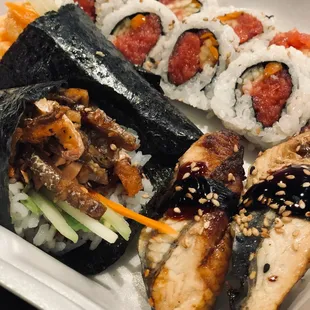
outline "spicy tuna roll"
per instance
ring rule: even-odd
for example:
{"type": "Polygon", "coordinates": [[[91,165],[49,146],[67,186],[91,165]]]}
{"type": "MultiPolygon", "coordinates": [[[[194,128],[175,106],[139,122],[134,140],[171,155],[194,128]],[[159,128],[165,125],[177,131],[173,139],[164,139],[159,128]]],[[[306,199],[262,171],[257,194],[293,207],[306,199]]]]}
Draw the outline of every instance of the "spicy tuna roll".
{"type": "Polygon", "coordinates": [[[241,9],[233,7],[222,7],[221,9],[210,11],[210,17],[219,20],[223,24],[230,26],[238,36],[240,41],[240,50],[250,49],[254,51],[262,46],[262,47],[267,46],[269,41],[275,33],[274,19],[273,16],[268,16],[264,13],[253,10],[245,9],[241,9]]]}
{"type": "Polygon", "coordinates": [[[134,0],[129,3],[124,5],[118,10],[108,15],[103,19],[102,24],[97,23],[97,24],[107,38],[108,37],[115,46],[124,56],[129,61],[136,65],[142,66],[150,52],[157,53],[153,50],[163,41],[165,41],[172,29],[178,25],[178,22],[176,17],[167,7],[160,3],[150,0],[145,0],[142,2],[134,0]]]}
{"type": "Polygon", "coordinates": [[[242,53],[237,60],[231,63],[228,68],[218,79],[211,105],[214,112],[223,122],[225,126],[243,135],[252,142],[264,148],[277,144],[298,132],[308,119],[310,112],[309,104],[310,96],[310,91],[308,86],[310,82],[309,78],[303,74],[304,56],[295,50],[277,46],[273,46],[253,53],[242,53]]]}
{"type": "Polygon", "coordinates": [[[179,100],[196,107],[206,110],[210,109],[209,99],[212,97],[213,87],[217,75],[226,69],[231,57],[233,57],[238,43],[238,39],[230,27],[223,25],[217,21],[206,21],[201,18],[203,14],[198,14],[185,20],[179,29],[174,30],[169,41],[162,46],[162,53],[158,53],[156,61],[160,65],[153,71],[162,76],[161,86],[167,96],[173,99],[179,100]]]}

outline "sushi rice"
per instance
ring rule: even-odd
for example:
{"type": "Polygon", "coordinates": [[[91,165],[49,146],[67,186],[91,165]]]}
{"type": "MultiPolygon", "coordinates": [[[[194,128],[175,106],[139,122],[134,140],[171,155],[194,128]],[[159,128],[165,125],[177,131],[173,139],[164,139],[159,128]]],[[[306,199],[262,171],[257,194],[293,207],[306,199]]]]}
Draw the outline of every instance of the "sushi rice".
{"type": "Polygon", "coordinates": [[[205,21],[204,19],[205,13],[200,13],[191,16],[185,20],[179,28],[174,29],[168,41],[164,42],[161,46],[161,53],[153,56],[158,67],[152,71],[162,77],[160,85],[168,97],[184,102],[192,106],[205,110],[210,110],[210,99],[213,94],[213,88],[215,84],[217,76],[226,69],[227,65],[234,56],[239,42],[238,38],[230,26],[223,25],[217,21],[205,21]],[[200,30],[206,29],[213,33],[219,44],[219,62],[214,68],[207,64],[204,67],[202,72],[198,73],[184,84],[177,86],[169,82],[168,77],[168,73],[169,59],[180,36],[186,31],[195,29],[200,30]]]}
{"type": "Polygon", "coordinates": [[[306,123],[310,116],[310,110],[308,105],[310,100],[310,78],[303,73],[303,67],[308,58],[293,48],[286,49],[281,46],[273,46],[267,48],[261,49],[254,54],[250,52],[241,54],[236,60],[231,63],[226,71],[221,74],[216,85],[213,98],[211,102],[211,106],[214,112],[222,121],[225,127],[245,136],[251,142],[259,145],[263,148],[267,148],[282,142],[299,131],[306,123]],[[283,109],[279,120],[274,123],[272,127],[264,127],[256,119],[251,96],[240,92],[236,86],[242,82],[241,76],[247,69],[265,62],[279,62],[285,64],[288,68],[293,84],[292,92],[283,109]]]}
{"type": "MultiPolygon", "coordinates": [[[[34,212],[25,206],[25,202],[29,197],[25,191],[25,185],[14,180],[10,180],[9,189],[9,194],[11,205],[10,212],[15,231],[19,235],[35,245],[40,247],[45,251],[60,255],[79,247],[90,240],[90,250],[95,250],[102,240],[102,238],[84,227],[77,232],[79,240],[75,243],[68,239],[58,232],[48,219],[44,215],[34,212]]],[[[150,181],[145,176],[142,180],[143,190],[139,191],[134,197],[128,197],[125,192],[122,184],[118,184],[116,188],[108,193],[107,198],[117,203],[123,204],[128,208],[136,212],[140,212],[143,205],[149,202],[154,193],[154,189],[150,181]]],[[[133,164],[142,168],[151,158],[151,155],[143,155],[141,151],[128,152],[133,164]]],[[[109,223],[104,223],[109,229],[113,229],[109,223]]],[[[135,131],[128,129],[131,133],[136,134],[135,131]]]]}

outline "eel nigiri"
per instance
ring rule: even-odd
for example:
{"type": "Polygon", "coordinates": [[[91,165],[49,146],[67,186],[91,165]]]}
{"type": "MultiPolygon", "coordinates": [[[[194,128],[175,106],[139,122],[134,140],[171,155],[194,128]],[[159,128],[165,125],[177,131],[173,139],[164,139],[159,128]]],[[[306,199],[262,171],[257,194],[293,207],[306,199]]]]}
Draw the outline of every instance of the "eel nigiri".
{"type": "Polygon", "coordinates": [[[258,157],[250,171],[246,186],[247,190],[241,201],[239,214],[235,216],[233,225],[235,234],[233,249],[233,272],[244,286],[244,290],[240,294],[241,302],[234,303],[234,308],[248,309],[252,310],[261,309],[273,310],[278,308],[292,288],[307,270],[310,259],[310,203],[310,132],[306,132],[292,138],[288,141],[266,151],[258,157]]]}
{"type": "Polygon", "coordinates": [[[229,220],[236,210],[243,186],[242,181],[244,177],[243,162],[243,149],[239,144],[239,137],[228,131],[203,135],[181,158],[176,166],[174,178],[169,189],[163,197],[160,206],[166,211],[160,221],[168,224],[176,230],[177,234],[171,235],[163,234],[151,229],[143,229],[139,241],[139,254],[142,262],[144,278],[148,293],[150,305],[155,309],[165,310],[172,309],[211,309],[222,287],[228,267],[231,254],[232,241],[229,230],[229,220]]]}

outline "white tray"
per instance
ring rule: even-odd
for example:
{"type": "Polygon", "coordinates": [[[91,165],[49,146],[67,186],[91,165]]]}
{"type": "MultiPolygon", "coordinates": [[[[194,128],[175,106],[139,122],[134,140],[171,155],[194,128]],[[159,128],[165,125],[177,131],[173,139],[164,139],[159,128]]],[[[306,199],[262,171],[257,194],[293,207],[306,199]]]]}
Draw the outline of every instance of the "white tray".
{"type": "MultiPolygon", "coordinates": [[[[80,309],[95,310],[99,309],[116,310],[149,310],[141,275],[140,270],[140,263],[136,253],[136,246],[134,242],[122,258],[105,272],[92,278],[87,278],[72,270],[4,228],[0,227],[0,284],[38,308],[51,310],[58,309],[80,309]]],[[[276,15],[277,23],[284,31],[295,27],[302,31],[310,31],[309,17],[310,7],[310,0],[219,0],[221,5],[231,5],[262,10],[267,14],[276,15]]],[[[310,274],[308,273],[304,279],[300,281],[282,305],[281,309],[298,310],[310,310],[310,274]]],[[[182,104],[181,110],[205,132],[223,128],[217,120],[207,121],[203,113],[182,104]]],[[[253,162],[258,153],[246,151],[245,158],[245,169],[253,162]]],[[[228,310],[227,305],[220,302],[226,299],[223,295],[215,310],[228,310]]],[[[0,0],[0,15],[5,13],[4,1],[0,0]]]]}

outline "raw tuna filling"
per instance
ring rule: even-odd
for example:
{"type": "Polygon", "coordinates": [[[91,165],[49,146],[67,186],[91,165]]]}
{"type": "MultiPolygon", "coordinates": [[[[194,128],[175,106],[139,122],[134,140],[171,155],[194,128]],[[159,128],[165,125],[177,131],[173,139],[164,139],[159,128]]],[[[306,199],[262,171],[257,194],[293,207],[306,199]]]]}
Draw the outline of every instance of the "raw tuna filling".
{"type": "Polygon", "coordinates": [[[160,0],[158,1],[162,3],[165,5],[171,10],[175,13],[179,20],[183,20],[184,18],[200,11],[201,7],[202,6],[200,2],[196,0],[160,0]]]}
{"type": "Polygon", "coordinates": [[[116,47],[124,56],[127,60],[136,65],[143,65],[147,55],[156,44],[161,36],[162,30],[160,18],[154,14],[137,14],[134,16],[128,17],[123,20],[116,28],[113,32],[115,38],[113,42],[116,47]]]}
{"type": "Polygon", "coordinates": [[[95,9],[95,0],[74,0],[74,2],[79,4],[84,11],[93,19],[91,20],[95,20],[96,16],[95,9]]]}
{"type": "Polygon", "coordinates": [[[234,29],[235,32],[238,36],[240,40],[240,44],[244,43],[248,41],[254,37],[262,33],[263,33],[263,26],[261,22],[255,17],[250,14],[242,12],[232,12],[234,13],[226,14],[223,16],[219,16],[218,18],[221,22],[230,26],[234,29]]]}
{"type": "Polygon", "coordinates": [[[293,85],[291,77],[286,66],[280,63],[274,62],[268,62],[249,69],[241,76],[242,84],[241,89],[242,93],[250,95],[252,99],[253,108],[255,112],[257,121],[261,122],[264,127],[271,127],[280,118],[282,110],[284,107],[291,94],[293,85]]]}
{"type": "Polygon", "coordinates": [[[218,47],[219,45],[213,34],[208,30],[189,30],[181,35],[176,44],[169,60],[168,71],[168,77],[170,82],[178,86],[188,81],[198,73],[202,71],[205,65],[209,65],[213,67],[218,63],[219,55],[218,47]]]}
{"type": "Polygon", "coordinates": [[[310,35],[308,34],[298,32],[298,30],[291,30],[291,31],[283,33],[279,33],[274,37],[270,43],[270,45],[274,44],[286,47],[286,48],[293,47],[309,55],[310,53],[310,35]]]}

